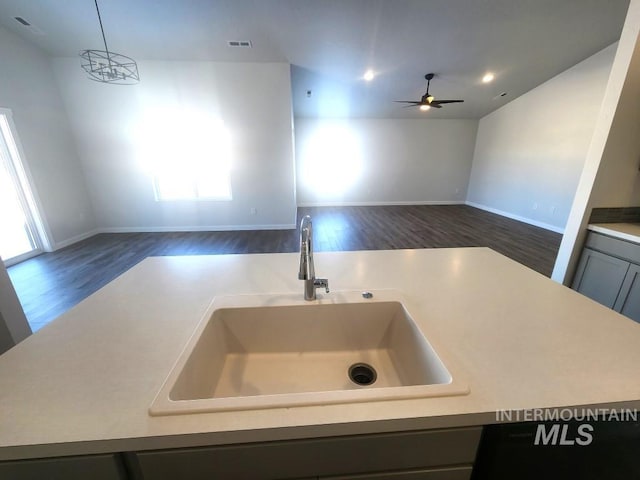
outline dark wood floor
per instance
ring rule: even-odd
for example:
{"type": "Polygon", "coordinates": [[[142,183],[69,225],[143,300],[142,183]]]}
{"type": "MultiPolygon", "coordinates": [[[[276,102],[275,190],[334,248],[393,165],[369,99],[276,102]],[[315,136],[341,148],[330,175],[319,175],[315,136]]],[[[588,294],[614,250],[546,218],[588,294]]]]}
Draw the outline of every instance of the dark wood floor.
{"type": "MultiPolygon", "coordinates": [[[[148,256],[259,253],[293,252],[298,250],[298,232],[294,229],[268,231],[196,232],[111,234],[100,234],[55,252],[44,254],[11,267],[8,271],[32,328],[36,330],[76,304],[148,256]]],[[[550,276],[562,235],[471,207],[462,205],[440,206],[328,207],[299,209],[298,217],[309,213],[313,218],[315,251],[337,251],[387,249],[483,246],[489,247],[545,275],[550,276]]]]}

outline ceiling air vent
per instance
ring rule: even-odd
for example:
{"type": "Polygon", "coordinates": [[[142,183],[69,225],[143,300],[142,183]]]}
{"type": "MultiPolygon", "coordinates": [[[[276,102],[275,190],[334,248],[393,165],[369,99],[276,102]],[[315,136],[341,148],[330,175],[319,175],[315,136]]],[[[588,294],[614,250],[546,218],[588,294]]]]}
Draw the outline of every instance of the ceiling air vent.
{"type": "Polygon", "coordinates": [[[37,35],[44,35],[44,32],[40,29],[22,17],[18,16],[14,17],[14,19],[23,26],[27,28],[32,34],[37,35]]]}
{"type": "Polygon", "coordinates": [[[240,48],[252,48],[252,44],[251,41],[228,41],[227,43],[229,47],[240,48]]]}

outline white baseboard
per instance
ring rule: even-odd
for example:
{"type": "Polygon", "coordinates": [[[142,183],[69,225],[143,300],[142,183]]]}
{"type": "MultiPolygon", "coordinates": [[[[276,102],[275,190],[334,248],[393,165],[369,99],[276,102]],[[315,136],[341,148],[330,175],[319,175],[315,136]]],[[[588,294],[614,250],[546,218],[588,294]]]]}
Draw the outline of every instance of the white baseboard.
{"type": "Polygon", "coordinates": [[[164,226],[158,227],[117,227],[97,228],[92,230],[56,243],[51,251],[55,251],[79,242],[95,235],[102,233],[143,233],[166,232],[190,232],[213,231],[270,230],[289,230],[297,228],[296,223],[291,224],[261,225],[233,225],[211,226],[197,226],[175,227],[164,226]]]}
{"type": "Polygon", "coordinates": [[[389,201],[367,202],[343,202],[339,201],[335,202],[306,202],[298,203],[297,207],[316,207],[349,206],[388,206],[431,205],[454,205],[465,204],[465,201],[455,200],[446,200],[444,201],[389,201]]]}
{"type": "Polygon", "coordinates": [[[564,234],[564,228],[560,227],[517,215],[491,207],[473,202],[467,201],[463,203],[470,206],[506,217],[548,230],[552,231],[557,233],[564,234]]]}
{"type": "Polygon", "coordinates": [[[257,230],[288,230],[297,228],[295,224],[275,224],[273,225],[227,225],[205,226],[162,226],[140,227],[111,227],[101,228],[99,233],[145,233],[168,232],[186,232],[221,231],[234,231],[257,230]]]}
{"type": "Polygon", "coordinates": [[[95,235],[101,233],[101,229],[96,228],[89,231],[69,238],[59,242],[55,243],[51,251],[55,251],[68,246],[86,239],[95,235]]]}
{"type": "MultiPolygon", "coordinates": [[[[244,225],[189,226],[174,227],[168,226],[136,227],[117,227],[97,228],[79,235],[55,243],[53,251],[63,248],[86,239],[100,233],[121,233],[186,232],[219,231],[271,230],[289,230],[297,228],[296,223],[290,224],[244,225]]],[[[390,206],[413,205],[455,205],[464,204],[509,218],[562,234],[564,233],[564,229],[556,226],[534,220],[470,201],[454,201],[405,201],[383,202],[307,202],[298,204],[298,207],[348,206],[390,206]]]]}

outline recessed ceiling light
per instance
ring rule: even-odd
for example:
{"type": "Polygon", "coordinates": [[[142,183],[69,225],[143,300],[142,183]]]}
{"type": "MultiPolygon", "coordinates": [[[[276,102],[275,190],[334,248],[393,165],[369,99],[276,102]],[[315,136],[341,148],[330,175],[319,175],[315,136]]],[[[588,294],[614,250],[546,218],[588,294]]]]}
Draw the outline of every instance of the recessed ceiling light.
{"type": "Polygon", "coordinates": [[[428,105],[423,105],[425,104],[421,105],[420,105],[419,109],[422,111],[426,111],[430,109],[431,107],[428,105]]]}
{"type": "Polygon", "coordinates": [[[490,72],[487,72],[482,78],[482,82],[485,83],[489,83],[494,80],[494,74],[490,72]]]}
{"type": "Polygon", "coordinates": [[[374,71],[370,69],[369,69],[364,73],[363,78],[366,81],[371,81],[374,79],[375,75],[374,71]]]}

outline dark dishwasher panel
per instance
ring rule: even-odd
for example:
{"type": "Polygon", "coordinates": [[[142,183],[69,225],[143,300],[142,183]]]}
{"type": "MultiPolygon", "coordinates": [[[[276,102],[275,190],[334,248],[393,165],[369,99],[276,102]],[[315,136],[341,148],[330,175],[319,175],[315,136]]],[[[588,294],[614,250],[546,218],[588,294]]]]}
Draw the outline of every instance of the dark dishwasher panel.
{"type": "Polygon", "coordinates": [[[484,428],[473,473],[472,480],[539,480],[543,479],[618,480],[640,479],[640,421],[586,421],[532,422],[490,425],[484,428]],[[545,445],[543,441],[543,436],[538,431],[539,425],[543,425],[547,440],[545,445]],[[560,424],[557,436],[552,435],[554,425],[560,424]],[[560,442],[563,427],[566,432],[564,442],[560,442]],[[584,427],[578,430],[585,423],[593,428],[584,427]],[[539,441],[536,446],[536,435],[539,441]]]}

